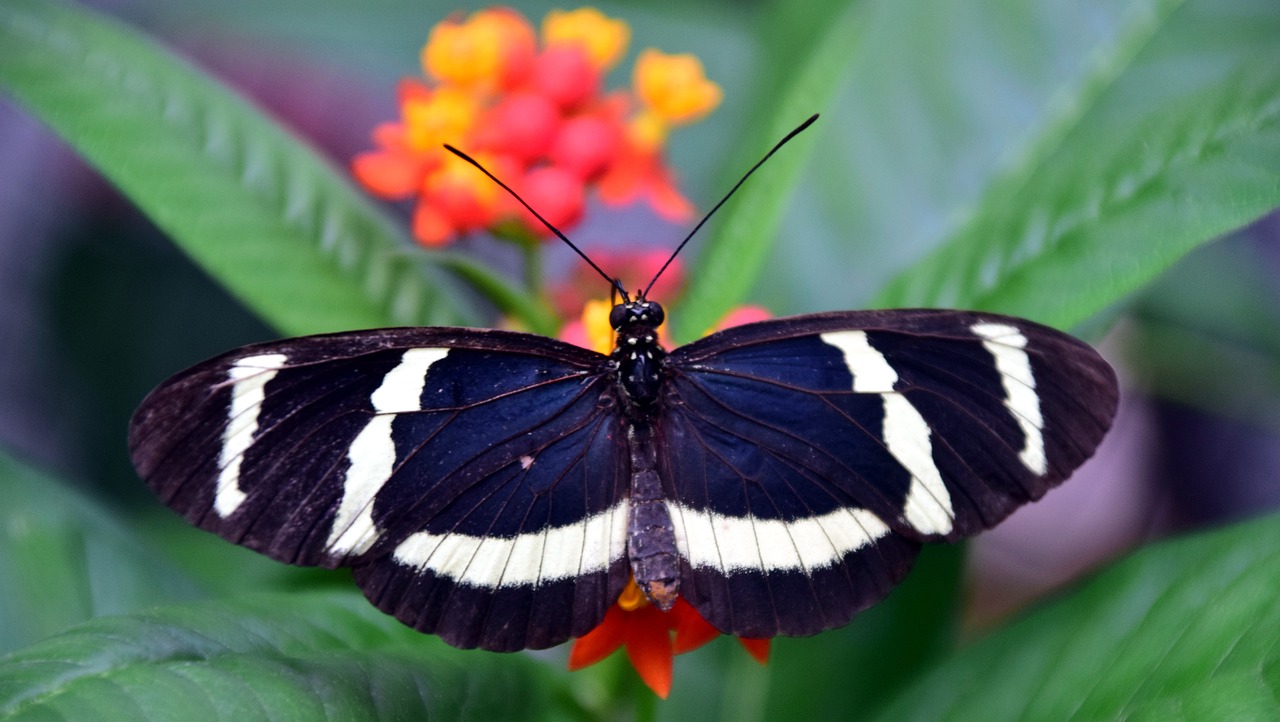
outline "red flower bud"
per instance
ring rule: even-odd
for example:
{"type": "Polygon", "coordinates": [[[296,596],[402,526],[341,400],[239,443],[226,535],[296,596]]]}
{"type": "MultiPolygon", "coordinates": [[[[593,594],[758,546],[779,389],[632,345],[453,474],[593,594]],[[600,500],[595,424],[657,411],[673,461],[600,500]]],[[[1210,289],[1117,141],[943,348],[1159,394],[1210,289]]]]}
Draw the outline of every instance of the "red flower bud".
{"type": "Polygon", "coordinates": [[[532,84],[537,91],[545,95],[563,109],[568,110],[580,105],[596,93],[600,82],[600,73],[590,62],[582,49],[575,46],[548,47],[534,62],[532,84]]]}
{"type": "MultiPolygon", "coordinates": [[[[533,169],[527,173],[520,187],[522,197],[550,223],[558,228],[566,228],[577,222],[583,214],[585,190],[583,182],[572,173],[564,169],[552,166],[546,166],[533,169]]],[[[549,234],[538,221],[522,209],[525,225],[545,235],[549,234]]]]}
{"type": "Polygon", "coordinates": [[[559,110],[551,100],[540,94],[527,92],[512,95],[504,99],[491,111],[482,127],[476,130],[477,144],[499,153],[508,154],[526,163],[530,162],[544,155],[556,134],[560,121],[559,110]]]}
{"type": "Polygon", "coordinates": [[[591,180],[605,170],[617,156],[621,135],[620,130],[598,116],[587,115],[573,118],[564,122],[549,151],[548,155],[552,163],[574,173],[584,180],[591,180]]]}

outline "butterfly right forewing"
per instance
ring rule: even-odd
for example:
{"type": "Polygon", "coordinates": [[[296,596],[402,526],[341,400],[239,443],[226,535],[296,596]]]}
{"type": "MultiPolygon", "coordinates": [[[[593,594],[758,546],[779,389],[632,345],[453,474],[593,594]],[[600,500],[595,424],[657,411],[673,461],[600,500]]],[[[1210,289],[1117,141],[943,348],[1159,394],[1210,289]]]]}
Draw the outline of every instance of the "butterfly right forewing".
{"type": "Polygon", "coordinates": [[[673,351],[668,360],[670,376],[658,425],[659,468],[665,480],[682,561],[682,593],[714,626],[739,635],[808,634],[845,623],[857,611],[881,599],[906,572],[921,541],[958,539],[989,527],[1064,479],[1096,449],[1114,414],[1117,397],[1114,372],[1090,347],[1064,334],[1024,320],[960,311],[905,310],[834,313],[772,320],[731,329],[673,351]]]}

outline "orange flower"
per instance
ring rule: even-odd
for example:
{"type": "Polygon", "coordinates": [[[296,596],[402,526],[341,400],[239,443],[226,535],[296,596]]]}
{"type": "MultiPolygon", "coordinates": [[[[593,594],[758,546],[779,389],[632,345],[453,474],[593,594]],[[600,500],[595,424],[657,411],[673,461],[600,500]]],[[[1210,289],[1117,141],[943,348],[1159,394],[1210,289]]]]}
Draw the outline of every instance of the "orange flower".
{"type": "Polygon", "coordinates": [[[684,124],[703,117],[721,103],[722,92],[719,86],[706,79],[702,64],[695,55],[687,54],[668,55],[653,49],[645,49],[638,58],[633,75],[633,82],[636,94],[644,105],[661,119],[672,124],[684,124]]]}
{"type": "Polygon", "coordinates": [[[516,11],[504,8],[495,8],[474,13],[466,21],[448,20],[434,27],[420,55],[425,73],[443,83],[487,90],[514,87],[527,74],[535,52],[536,41],[529,23],[516,11]]]}
{"type": "MultiPolygon", "coordinates": [[[[427,245],[439,245],[445,243],[456,233],[488,227],[497,220],[500,206],[506,200],[500,189],[474,170],[469,164],[454,155],[447,155],[442,160],[440,168],[426,178],[414,216],[413,225],[415,236],[427,245]]],[[[500,163],[496,158],[479,161],[492,168],[500,168],[500,163]]]]}
{"type": "MultiPolygon", "coordinates": [[[[665,699],[668,695],[672,684],[674,655],[693,651],[721,634],[682,598],[677,598],[670,611],[665,613],[650,604],[632,579],[600,625],[573,643],[568,664],[569,670],[577,670],[603,660],[624,645],[629,660],[647,686],[658,696],[665,699]]],[[[740,639],[741,643],[753,657],[763,665],[768,659],[769,639],[740,639]]]]}
{"type": "Polygon", "coordinates": [[[443,143],[461,143],[474,123],[479,110],[474,100],[470,95],[451,87],[443,87],[433,92],[423,95],[414,95],[404,102],[401,109],[406,142],[413,151],[428,155],[443,155],[443,143]]]}
{"type": "Polygon", "coordinates": [[[421,191],[428,175],[442,164],[447,154],[442,147],[444,143],[460,144],[473,123],[478,109],[467,95],[446,87],[435,91],[415,82],[401,83],[401,122],[380,124],[373,133],[377,150],[360,154],[353,161],[353,173],[358,181],[376,195],[391,199],[405,198],[421,191]]]}
{"type": "Polygon", "coordinates": [[[374,194],[382,198],[395,199],[407,197],[419,189],[427,172],[426,158],[407,152],[401,141],[402,130],[398,124],[384,124],[375,129],[374,136],[381,149],[358,154],[352,161],[352,171],[357,181],[374,194]]]}
{"type": "Polygon", "coordinates": [[[598,189],[601,200],[610,205],[621,206],[644,200],[663,218],[676,222],[687,222],[694,216],[694,206],[677,189],[671,172],[665,165],[659,152],[644,149],[630,143],[623,147],[616,162],[600,178],[598,189]]]}
{"type": "Polygon", "coordinates": [[[560,336],[561,340],[608,355],[615,345],[615,335],[608,321],[613,304],[607,300],[587,300],[580,318],[569,322],[561,329],[560,336]]]}
{"type": "Polygon", "coordinates": [[[594,8],[589,7],[567,12],[558,10],[551,11],[543,21],[542,36],[547,47],[574,45],[584,49],[590,62],[599,70],[607,70],[613,67],[625,51],[630,37],[630,29],[625,22],[610,19],[594,8]]]}

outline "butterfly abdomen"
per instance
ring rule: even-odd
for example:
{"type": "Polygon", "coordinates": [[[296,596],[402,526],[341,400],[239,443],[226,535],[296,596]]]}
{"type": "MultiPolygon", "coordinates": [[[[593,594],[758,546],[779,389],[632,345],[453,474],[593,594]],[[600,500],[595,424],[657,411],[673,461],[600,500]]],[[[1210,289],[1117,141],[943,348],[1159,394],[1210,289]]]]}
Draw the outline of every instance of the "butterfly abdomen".
{"type": "Polygon", "coordinates": [[[636,423],[629,431],[631,454],[631,498],[628,528],[628,555],[635,581],[648,600],[664,611],[668,611],[674,603],[679,591],[679,559],[672,523],[656,466],[656,453],[650,428],[646,423],[636,423]]]}

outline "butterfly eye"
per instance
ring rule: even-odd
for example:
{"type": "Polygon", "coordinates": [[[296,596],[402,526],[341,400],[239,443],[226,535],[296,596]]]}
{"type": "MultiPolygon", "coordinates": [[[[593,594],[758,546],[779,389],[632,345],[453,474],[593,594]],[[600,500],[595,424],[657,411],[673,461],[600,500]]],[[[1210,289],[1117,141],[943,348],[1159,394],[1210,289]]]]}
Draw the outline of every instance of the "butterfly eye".
{"type": "Polygon", "coordinates": [[[650,319],[650,323],[655,327],[661,325],[665,319],[665,313],[661,305],[650,301],[649,308],[647,309],[650,319]]]}
{"type": "Polygon", "coordinates": [[[620,330],[627,316],[627,308],[625,304],[616,304],[611,310],[609,318],[609,322],[612,329],[616,330],[620,330]]]}

